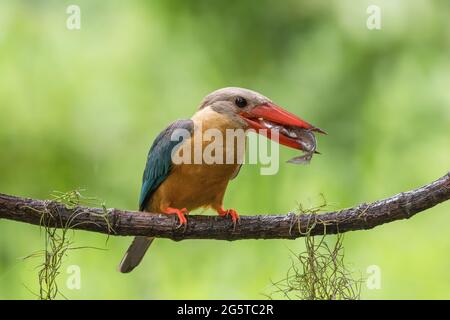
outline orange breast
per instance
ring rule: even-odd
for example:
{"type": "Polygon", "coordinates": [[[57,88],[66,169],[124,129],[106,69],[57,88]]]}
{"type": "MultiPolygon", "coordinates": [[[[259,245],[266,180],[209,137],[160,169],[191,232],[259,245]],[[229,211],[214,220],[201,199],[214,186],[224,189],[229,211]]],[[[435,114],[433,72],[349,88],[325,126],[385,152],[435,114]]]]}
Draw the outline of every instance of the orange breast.
{"type": "MultiPolygon", "coordinates": [[[[162,212],[166,207],[180,208],[186,208],[192,210],[201,207],[211,207],[215,209],[221,207],[225,191],[229,181],[238,169],[240,165],[235,157],[235,162],[231,164],[184,164],[174,165],[171,173],[161,185],[157,189],[149,200],[147,210],[151,212],[162,212]]],[[[204,141],[202,137],[205,131],[210,128],[220,129],[225,135],[225,130],[233,126],[224,116],[208,110],[204,113],[193,117],[194,125],[201,125],[202,130],[195,131],[193,137],[184,143],[184,147],[189,146],[189,151],[194,152],[193,146],[198,140],[196,139],[202,139],[201,145],[202,153],[211,141],[204,141]]],[[[227,153],[226,147],[226,143],[222,145],[224,158],[227,153]]],[[[191,160],[195,156],[191,153],[191,160]]],[[[233,154],[237,154],[235,149],[233,154]]]]}
{"type": "Polygon", "coordinates": [[[224,194],[229,181],[236,167],[235,165],[187,165],[183,164],[174,167],[171,175],[163,182],[150,199],[149,204],[149,211],[162,212],[166,207],[183,208],[191,210],[201,207],[209,207],[216,208],[221,206],[224,194]]]}

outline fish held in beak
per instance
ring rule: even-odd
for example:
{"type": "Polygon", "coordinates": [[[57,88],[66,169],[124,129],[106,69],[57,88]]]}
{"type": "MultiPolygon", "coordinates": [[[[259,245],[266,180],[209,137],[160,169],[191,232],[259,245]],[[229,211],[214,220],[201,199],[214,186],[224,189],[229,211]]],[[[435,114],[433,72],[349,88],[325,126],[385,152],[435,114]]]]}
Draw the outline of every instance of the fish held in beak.
{"type": "Polygon", "coordinates": [[[326,134],[324,131],[312,125],[293,114],[272,103],[267,103],[256,107],[248,113],[242,113],[241,115],[251,128],[256,130],[260,134],[264,135],[273,140],[273,132],[278,132],[278,142],[289,147],[303,151],[305,153],[291,159],[287,163],[302,164],[306,164],[310,162],[314,153],[320,154],[316,149],[317,144],[314,132],[326,134]]]}
{"type": "Polygon", "coordinates": [[[302,155],[295,157],[287,161],[288,163],[297,164],[309,164],[312,158],[315,153],[320,154],[316,149],[317,147],[317,143],[316,138],[314,134],[311,130],[293,126],[283,126],[266,123],[266,126],[272,130],[276,130],[281,134],[286,135],[297,142],[300,146],[299,150],[304,151],[302,155]]]}
{"type": "Polygon", "coordinates": [[[303,147],[304,154],[293,158],[287,161],[288,163],[297,164],[309,164],[312,158],[315,153],[320,154],[316,149],[317,145],[316,139],[314,133],[309,130],[307,130],[300,128],[296,128],[292,130],[294,130],[299,138],[299,143],[301,143],[303,147]]]}

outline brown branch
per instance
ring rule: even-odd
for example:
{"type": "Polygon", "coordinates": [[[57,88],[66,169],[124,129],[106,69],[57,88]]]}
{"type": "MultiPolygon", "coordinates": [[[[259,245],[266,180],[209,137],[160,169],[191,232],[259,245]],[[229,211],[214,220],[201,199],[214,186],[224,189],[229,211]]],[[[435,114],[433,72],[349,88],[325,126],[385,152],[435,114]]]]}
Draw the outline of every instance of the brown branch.
{"type": "Polygon", "coordinates": [[[187,229],[177,228],[178,222],[175,216],[169,216],[162,214],[153,214],[115,209],[108,209],[105,219],[104,209],[84,207],[68,208],[56,201],[45,201],[0,194],[0,218],[40,225],[44,214],[48,225],[59,227],[66,227],[70,224],[71,228],[104,233],[111,233],[108,224],[112,227],[114,235],[129,236],[153,236],[175,240],[192,239],[209,239],[228,240],[251,239],[293,239],[304,236],[308,231],[312,235],[341,233],[349,231],[370,229],[382,224],[403,219],[407,219],[419,212],[426,210],[450,198],[450,172],[441,178],[420,188],[368,204],[361,204],[355,207],[336,211],[317,214],[301,214],[241,216],[240,223],[234,228],[230,219],[216,216],[189,216],[187,229]]]}

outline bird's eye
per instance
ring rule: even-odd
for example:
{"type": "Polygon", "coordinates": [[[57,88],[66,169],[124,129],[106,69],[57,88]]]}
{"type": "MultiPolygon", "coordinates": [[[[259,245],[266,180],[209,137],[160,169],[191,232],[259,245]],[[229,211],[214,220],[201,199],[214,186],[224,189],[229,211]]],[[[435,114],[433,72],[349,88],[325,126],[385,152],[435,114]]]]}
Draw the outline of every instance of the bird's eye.
{"type": "Polygon", "coordinates": [[[245,98],[241,97],[237,97],[235,100],[235,104],[240,108],[245,108],[243,107],[247,106],[247,100],[245,98]]]}

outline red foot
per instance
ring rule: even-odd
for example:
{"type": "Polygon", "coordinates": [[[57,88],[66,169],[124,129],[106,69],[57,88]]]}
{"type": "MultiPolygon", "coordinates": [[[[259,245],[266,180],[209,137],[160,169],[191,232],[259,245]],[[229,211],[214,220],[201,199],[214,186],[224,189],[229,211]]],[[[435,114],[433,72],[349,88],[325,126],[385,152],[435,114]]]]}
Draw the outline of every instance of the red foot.
{"type": "Polygon", "coordinates": [[[239,216],[235,209],[230,209],[226,210],[222,208],[220,208],[216,210],[220,216],[231,216],[233,223],[236,223],[238,219],[239,221],[239,216]]]}
{"type": "Polygon", "coordinates": [[[188,210],[185,208],[179,209],[168,207],[163,211],[163,213],[170,214],[175,214],[178,216],[180,223],[180,225],[186,225],[187,223],[187,218],[186,220],[185,214],[188,214],[188,210]]]}

